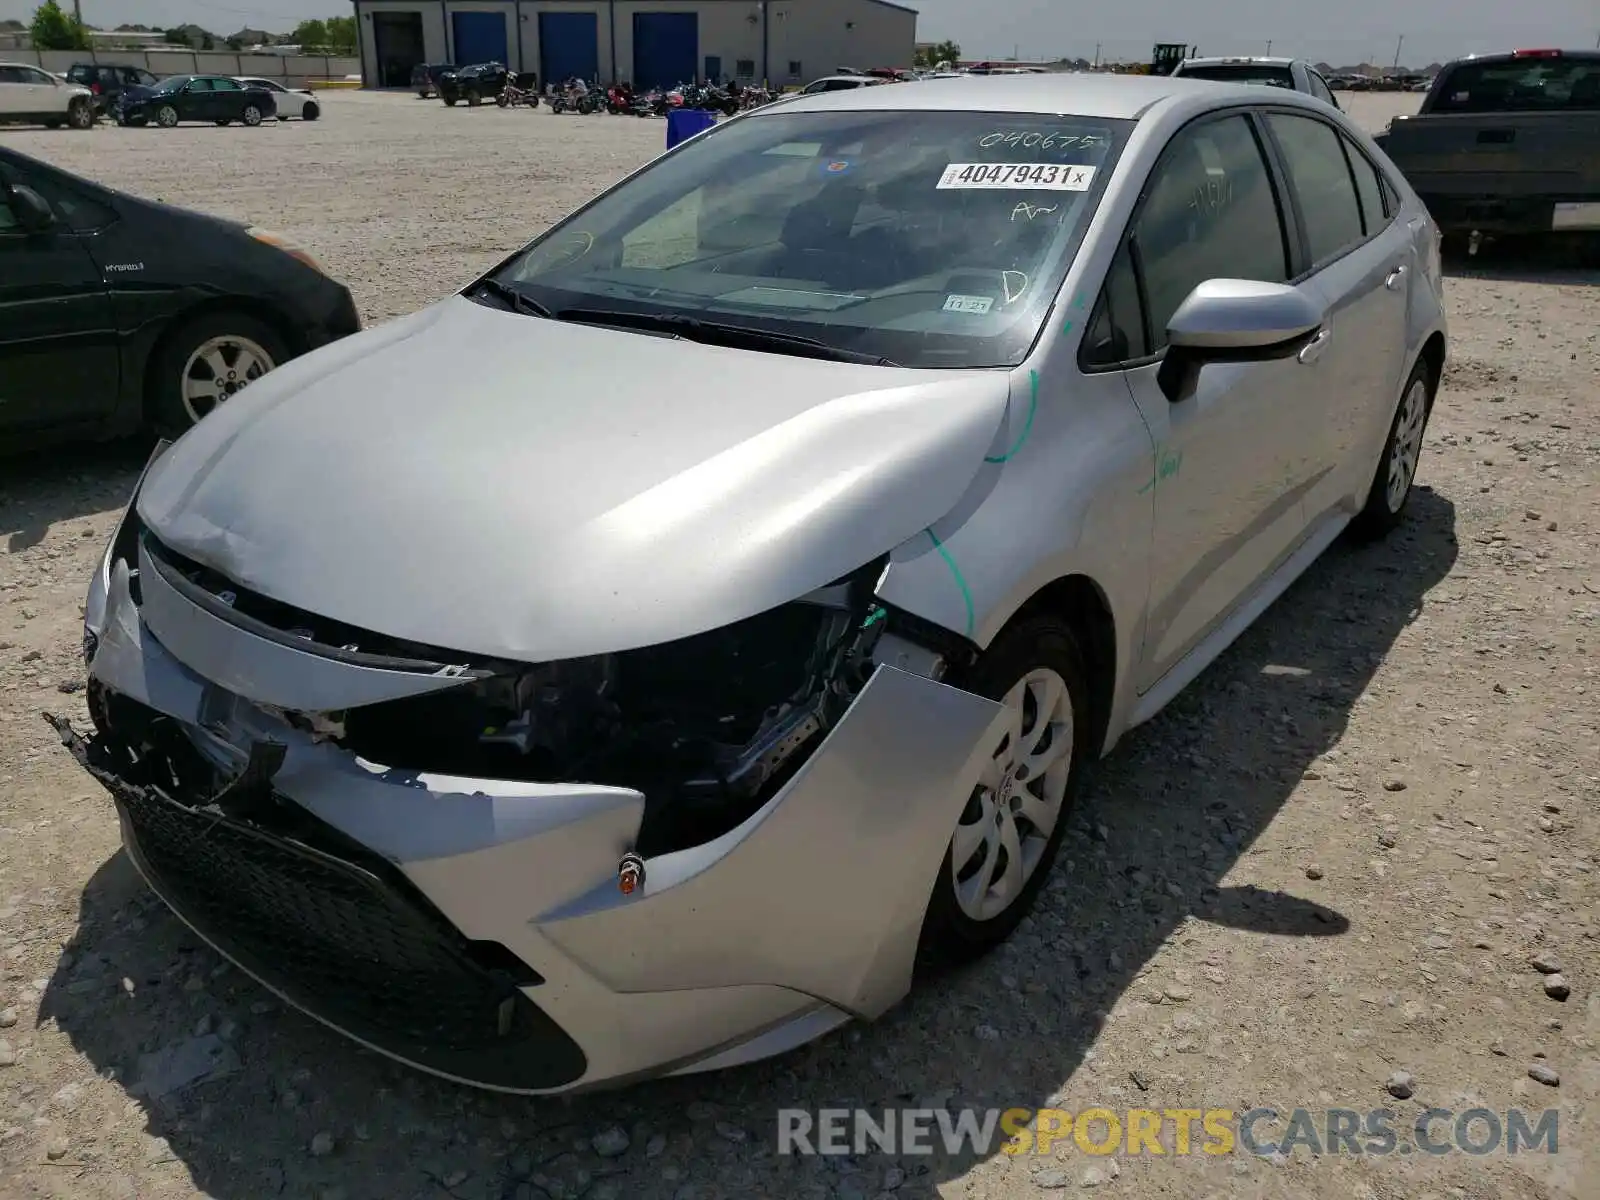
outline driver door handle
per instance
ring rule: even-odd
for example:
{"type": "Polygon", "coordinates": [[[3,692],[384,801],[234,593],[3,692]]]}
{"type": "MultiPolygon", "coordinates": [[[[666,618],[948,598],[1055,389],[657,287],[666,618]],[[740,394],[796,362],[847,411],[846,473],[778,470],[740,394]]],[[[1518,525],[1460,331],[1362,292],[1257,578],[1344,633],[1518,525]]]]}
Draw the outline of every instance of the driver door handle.
{"type": "Polygon", "coordinates": [[[1389,290],[1398,290],[1407,272],[1406,266],[1398,265],[1386,276],[1385,285],[1389,290]]]}
{"type": "Polygon", "coordinates": [[[1315,336],[1299,353],[1297,357],[1299,363],[1306,365],[1316,362],[1325,351],[1332,338],[1331,330],[1322,329],[1315,336]]]}

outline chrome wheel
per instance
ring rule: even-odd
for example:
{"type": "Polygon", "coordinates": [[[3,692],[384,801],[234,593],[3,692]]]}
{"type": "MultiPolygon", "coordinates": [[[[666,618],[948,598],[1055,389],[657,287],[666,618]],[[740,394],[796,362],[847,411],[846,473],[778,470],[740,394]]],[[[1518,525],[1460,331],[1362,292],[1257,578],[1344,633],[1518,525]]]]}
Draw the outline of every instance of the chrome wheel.
{"type": "Polygon", "coordinates": [[[269,353],[255,341],[241,337],[216,337],[203,342],[188,358],[182,377],[182,400],[190,420],[195,423],[217,406],[272,369],[275,365],[269,353]]]}
{"type": "Polygon", "coordinates": [[[1062,676],[1047,667],[1029,671],[1003,698],[1008,720],[1002,737],[962,814],[952,841],[950,860],[956,899],[961,911],[973,921],[990,921],[1004,912],[1017,900],[1038,867],[1062,812],[1073,761],[1074,714],[1071,696],[1062,676]]]}
{"type": "Polygon", "coordinates": [[[1414,478],[1420,454],[1427,411],[1427,384],[1423,379],[1413,381],[1403,400],[1390,450],[1386,488],[1386,500],[1390,512],[1398,512],[1405,502],[1414,478]]]}

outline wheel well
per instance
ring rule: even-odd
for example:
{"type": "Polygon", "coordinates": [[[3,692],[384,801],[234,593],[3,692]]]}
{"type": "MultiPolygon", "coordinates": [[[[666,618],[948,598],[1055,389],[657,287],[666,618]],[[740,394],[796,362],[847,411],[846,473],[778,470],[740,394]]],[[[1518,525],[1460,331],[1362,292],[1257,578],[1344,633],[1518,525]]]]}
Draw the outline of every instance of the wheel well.
{"type": "Polygon", "coordinates": [[[1104,744],[1110,720],[1115,687],[1117,664],[1116,630],[1110,607],[1100,587],[1086,575],[1071,575],[1054,580],[1034,594],[1012,618],[1012,622],[1046,614],[1066,619],[1078,637],[1089,678],[1091,724],[1096,757],[1104,744]]]}
{"type": "Polygon", "coordinates": [[[270,305],[246,298],[230,297],[213,301],[202,301],[176,314],[168,320],[162,332],[147,354],[143,370],[143,385],[140,400],[140,411],[147,422],[155,419],[151,406],[158,384],[155,376],[160,361],[172,343],[189,324],[200,318],[231,312],[241,313],[264,323],[282,338],[294,355],[305,351],[303,341],[282,314],[270,305]]]}
{"type": "Polygon", "coordinates": [[[1426,341],[1419,355],[1419,360],[1428,364],[1431,373],[1432,389],[1435,393],[1442,379],[1446,345],[1443,334],[1436,331],[1426,341]]]}

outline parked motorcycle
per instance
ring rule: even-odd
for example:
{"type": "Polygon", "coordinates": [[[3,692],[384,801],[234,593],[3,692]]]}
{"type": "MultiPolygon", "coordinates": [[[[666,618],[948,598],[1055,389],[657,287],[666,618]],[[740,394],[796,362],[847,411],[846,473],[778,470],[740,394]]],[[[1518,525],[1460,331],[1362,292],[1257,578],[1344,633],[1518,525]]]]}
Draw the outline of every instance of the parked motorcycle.
{"type": "Polygon", "coordinates": [[[502,108],[517,107],[527,107],[531,111],[538,109],[541,97],[535,87],[522,87],[509,80],[496,98],[497,105],[502,108]]]}
{"type": "Polygon", "coordinates": [[[596,89],[581,92],[574,90],[557,92],[550,100],[551,113],[557,115],[571,111],[583,115],[589,115],[599,111],[603,104],[604,92],[596,89]]]}

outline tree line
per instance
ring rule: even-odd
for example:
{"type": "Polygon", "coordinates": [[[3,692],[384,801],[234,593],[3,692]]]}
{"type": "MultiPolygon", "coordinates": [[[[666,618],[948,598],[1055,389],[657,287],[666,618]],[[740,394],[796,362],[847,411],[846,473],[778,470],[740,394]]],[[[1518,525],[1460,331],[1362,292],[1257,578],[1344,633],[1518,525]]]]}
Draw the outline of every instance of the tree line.
{"type": "MultiPolygon", "coordinates": [[[[90,48],[90,27],[62,8],[58,0],[41,0],[28,26],[33,48],[41,51],[86,50],[90,48]]],[[[277,40],[283,44],[299,46],[304,53],[348,56],[356,53],[357,42],[355,16],[339,16],[322,20],[314,19],[300,22],[291,34],[277,40]]],[[[159,30],[165,42],[199,51],[215,51],[219,45],[236,52],[248,48],[239,35],[220,38],[196,26],[190,25],[159,30]]]]}

